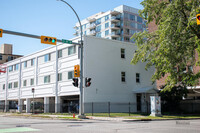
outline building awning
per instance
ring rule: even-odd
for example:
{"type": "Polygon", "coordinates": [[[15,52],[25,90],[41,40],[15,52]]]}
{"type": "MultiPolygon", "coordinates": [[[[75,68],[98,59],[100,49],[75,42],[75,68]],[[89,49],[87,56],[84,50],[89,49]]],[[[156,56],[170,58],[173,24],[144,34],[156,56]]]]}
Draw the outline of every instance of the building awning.
{"type": "Polygon", "coordinates": [[[149,87],[145,87],[136,89],[133,90],[133,93],[158,93],[156,92],[160,91],[152,86],[147,86],[149,87]]]}

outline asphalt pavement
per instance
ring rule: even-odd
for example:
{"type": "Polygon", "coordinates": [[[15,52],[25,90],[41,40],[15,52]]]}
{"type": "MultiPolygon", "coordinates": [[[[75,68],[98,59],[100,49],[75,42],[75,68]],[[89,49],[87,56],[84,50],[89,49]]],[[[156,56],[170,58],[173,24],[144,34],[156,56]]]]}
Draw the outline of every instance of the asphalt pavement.
{"type": "Polygon", "coordinates": [[[200,120],[173,120],[151,121],[125,121],[105,120],[94,120],[90,119],[78,120],[64,120],[52,119],[30,118],[14,117],[0,116],[0,133],[12,132],[15,133],[49,133],[200,133],[200,120]]]}

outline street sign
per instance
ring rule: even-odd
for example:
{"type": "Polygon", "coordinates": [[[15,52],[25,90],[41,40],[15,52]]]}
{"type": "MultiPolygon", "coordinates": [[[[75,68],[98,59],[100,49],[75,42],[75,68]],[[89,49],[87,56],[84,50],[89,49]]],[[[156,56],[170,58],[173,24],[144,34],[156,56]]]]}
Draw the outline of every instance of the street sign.
{"type": "Polygon", "coordinates": [[[62,39],[62,43],[65,43],[72,44],[72,41],[68,40],[62,39]]]}

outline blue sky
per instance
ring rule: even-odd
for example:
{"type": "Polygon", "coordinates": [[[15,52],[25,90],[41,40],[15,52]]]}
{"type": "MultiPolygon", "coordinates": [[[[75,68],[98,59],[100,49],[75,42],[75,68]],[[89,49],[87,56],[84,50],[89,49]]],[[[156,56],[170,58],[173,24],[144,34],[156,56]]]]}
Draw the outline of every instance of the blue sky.
{"type": "MultiPolygon", "coordinates": [[[[75,31],[73,28],[78,20],[72,10],[65,3],[55,0],[0,0],[0,28],[2,29],[32,34],[37,35],[43,35],[55,37],[59,39],[70,39],[74,37],[73,34],[75,31]]],[[[128,5],[140,9],[144,8],[140,4],[143,0],[66,0],[77,12],[81,20],[94,14],[103,11],[107,11],[115,8],[120,5],[128,5]]],[[[9,44],[13,44],[13,54],[23,55],[27,55],[37,51],[48,47],[53,45],[41,44],[39,39],[35,39],[18,36],[9,35],[4,33],[3,36],[0,40],[0,45],[5,43],[9,44]]]]}

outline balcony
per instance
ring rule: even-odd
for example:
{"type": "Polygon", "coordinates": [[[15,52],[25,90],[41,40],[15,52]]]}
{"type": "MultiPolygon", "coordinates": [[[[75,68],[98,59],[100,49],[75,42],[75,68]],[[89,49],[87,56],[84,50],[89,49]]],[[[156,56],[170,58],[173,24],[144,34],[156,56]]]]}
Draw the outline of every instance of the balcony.
{"type": "Polygon", "coordinates": [[[120,37],[120,32],[111,32],[111,37],[120,37]]]}
{"type": "Polygon", "coordinates": [[[119,30],[120,29],[120,25],[112,24],[111,25],[111,29],[115,30],[119,30]]]}
{"type": "Polygon", "coordinates": [[[115,16],[112,16],[111,18],[111,22],[119,22],[120,20],[120,18],[115,16]]]}
{"type": "Polygon", "coordinates": [[[93,24],[89,24],[91,25],[87,28],[91,29],[95,29],[96,28],[96,24],[94,22],[93,24]]]}
{"type": "Polygon", "coordinates": [[[121,13],[117,11],[111,11],[111,15],[115,15],[115,16],[121,13]]]}
{"type": "Polygon", "coordinates": [[[95,22],[96,20],[96,18],[90,18],[86,19],[91,23],[91,22],[95,22]]]}
{"type": "Polygon", "coordinates": [[[90,35],[96,35],[96,31],[95,30],[91,30],[93,31],[90,31],[90,35]]]}

